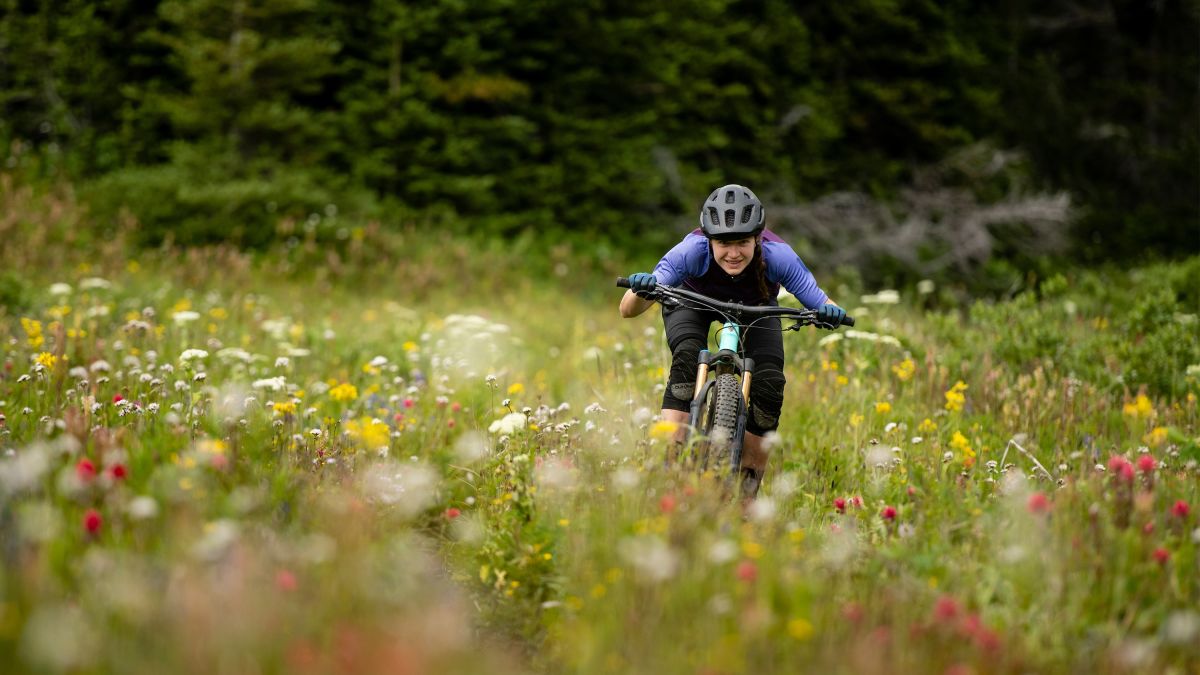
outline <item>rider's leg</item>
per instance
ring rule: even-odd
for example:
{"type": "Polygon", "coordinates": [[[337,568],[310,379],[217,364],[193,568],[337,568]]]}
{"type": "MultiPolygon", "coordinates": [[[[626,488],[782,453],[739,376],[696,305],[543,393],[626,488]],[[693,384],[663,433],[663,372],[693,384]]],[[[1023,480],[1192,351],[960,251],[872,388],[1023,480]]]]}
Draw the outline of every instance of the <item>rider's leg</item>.
{"type": "Polygon", "coordinates": [[[783,373],[784,357],[779,320],[775,319],[758,323],[764,330],[748,329],[746,340],[746,355],[753,359],[755,365],[751,380],[750,405],[743,444],[741,466],[743,475],[741,485],[743,497],[752,499],[756,496],[768,463],[768,452],[764,445],[764,435],[777,429],[781,411],[786,380],[783,373]]]}
{"type": "Polygon", "coordinates": [[[662,420],[680,424],[674,433],[667,459],[672,460],[678,455],[687,433],[686,426],[690,420],[690,405],[694,394],[699,352],[706,348],[708,331],[714,317],[712,313],[683,308],[662,309],[667,342],[672,354],[672,361],[669,377],[662,399],[662,420]]]}

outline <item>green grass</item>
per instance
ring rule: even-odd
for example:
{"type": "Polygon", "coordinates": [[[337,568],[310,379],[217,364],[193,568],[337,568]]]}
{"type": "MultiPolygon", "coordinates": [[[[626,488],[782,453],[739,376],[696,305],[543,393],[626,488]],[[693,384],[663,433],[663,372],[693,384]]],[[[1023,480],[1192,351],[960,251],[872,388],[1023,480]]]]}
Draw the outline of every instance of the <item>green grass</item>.
{"type": "Polygon", "coordinates": [[[364,226],[252,257],[227,249],[136,251],[125,245],[135,225],[93,223],[67,190],[40,192],[2,182],[0,303],[2,430],[0,437],[0,662],[6,672],[542,672],[621,673],[1193,671],[1200,661],[1198,373],[1195,285],[1200,258],[1135,271],[1071,271],[1009,300],[956,303],[950,294],[903,292],[899,304],[861,304],[859,288],[826,284],[858,318],[859,331],[788,333],[787,398],[762,497],[748,515],[721,497],[717,478],[663,465],[665,449],[653,419],[669,357],[656,316],[619,320],[612,277],[629,269],[575,252],[467,242],[364,226]],[[524,410],[509,430],[488,431],[499,419],[524,410]]]}

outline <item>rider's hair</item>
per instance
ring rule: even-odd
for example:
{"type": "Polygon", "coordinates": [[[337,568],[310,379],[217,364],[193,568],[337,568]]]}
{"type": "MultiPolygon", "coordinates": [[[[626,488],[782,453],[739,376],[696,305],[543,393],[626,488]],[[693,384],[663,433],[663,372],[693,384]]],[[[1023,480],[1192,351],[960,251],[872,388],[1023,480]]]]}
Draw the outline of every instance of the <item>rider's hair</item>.
{"type": "Polygon", "coordinates": [[[756,238],[754,255],[750,265],[750,270],[754,275],[758,290],[761,296],[768,301],[771,299],[769,285],[766,276],[766,267],[761,238],[761,236],[756,238]]]}

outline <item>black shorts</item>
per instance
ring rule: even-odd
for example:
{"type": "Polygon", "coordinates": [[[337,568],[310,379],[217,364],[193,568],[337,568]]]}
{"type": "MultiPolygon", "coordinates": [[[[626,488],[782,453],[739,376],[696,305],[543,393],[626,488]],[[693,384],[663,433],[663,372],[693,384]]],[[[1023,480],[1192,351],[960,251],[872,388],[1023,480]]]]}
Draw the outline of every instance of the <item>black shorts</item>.
{"type": "MultiPolygon", "coordinates": [[[[758,435],[776,429],[782,405],[785,380],[783,373],[784,357],[780,318],[761,319],[742,333],[741,344],[743,355],[754,360],[754,369],[751,381],[751,412],[747,421],[747,430],[758,435]]],[[[672,364],[662,403],[662,408],[689,412],[694,391],[699,352],[708,348],[708,338],[713,325],[723,323],[722,317],[714,311],[664,307],[662,312],[667,342],[672,354],[672,364]]]]}

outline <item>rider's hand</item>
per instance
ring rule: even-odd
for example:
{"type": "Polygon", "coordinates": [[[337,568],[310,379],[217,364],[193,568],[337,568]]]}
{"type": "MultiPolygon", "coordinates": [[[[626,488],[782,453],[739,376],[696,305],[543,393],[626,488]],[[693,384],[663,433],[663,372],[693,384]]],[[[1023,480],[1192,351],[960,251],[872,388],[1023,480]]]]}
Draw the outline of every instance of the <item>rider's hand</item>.
{"type": "Polygon", "coordinates": [[[816,315],[816,320],[817,324],[824,328],[835,330],[840,327],[842,319],[846,316],[845,310],[836,305],[827,303],[818,308],[816,315]]]}
{"type": "Polygon", "coordinates": [[[657,283],[656,278],[653,274],[647,273],[636,273],[629,276],[630,288],[634,293],[640,297],[648,299],[649,293],[654,290],[657,283]]]}

